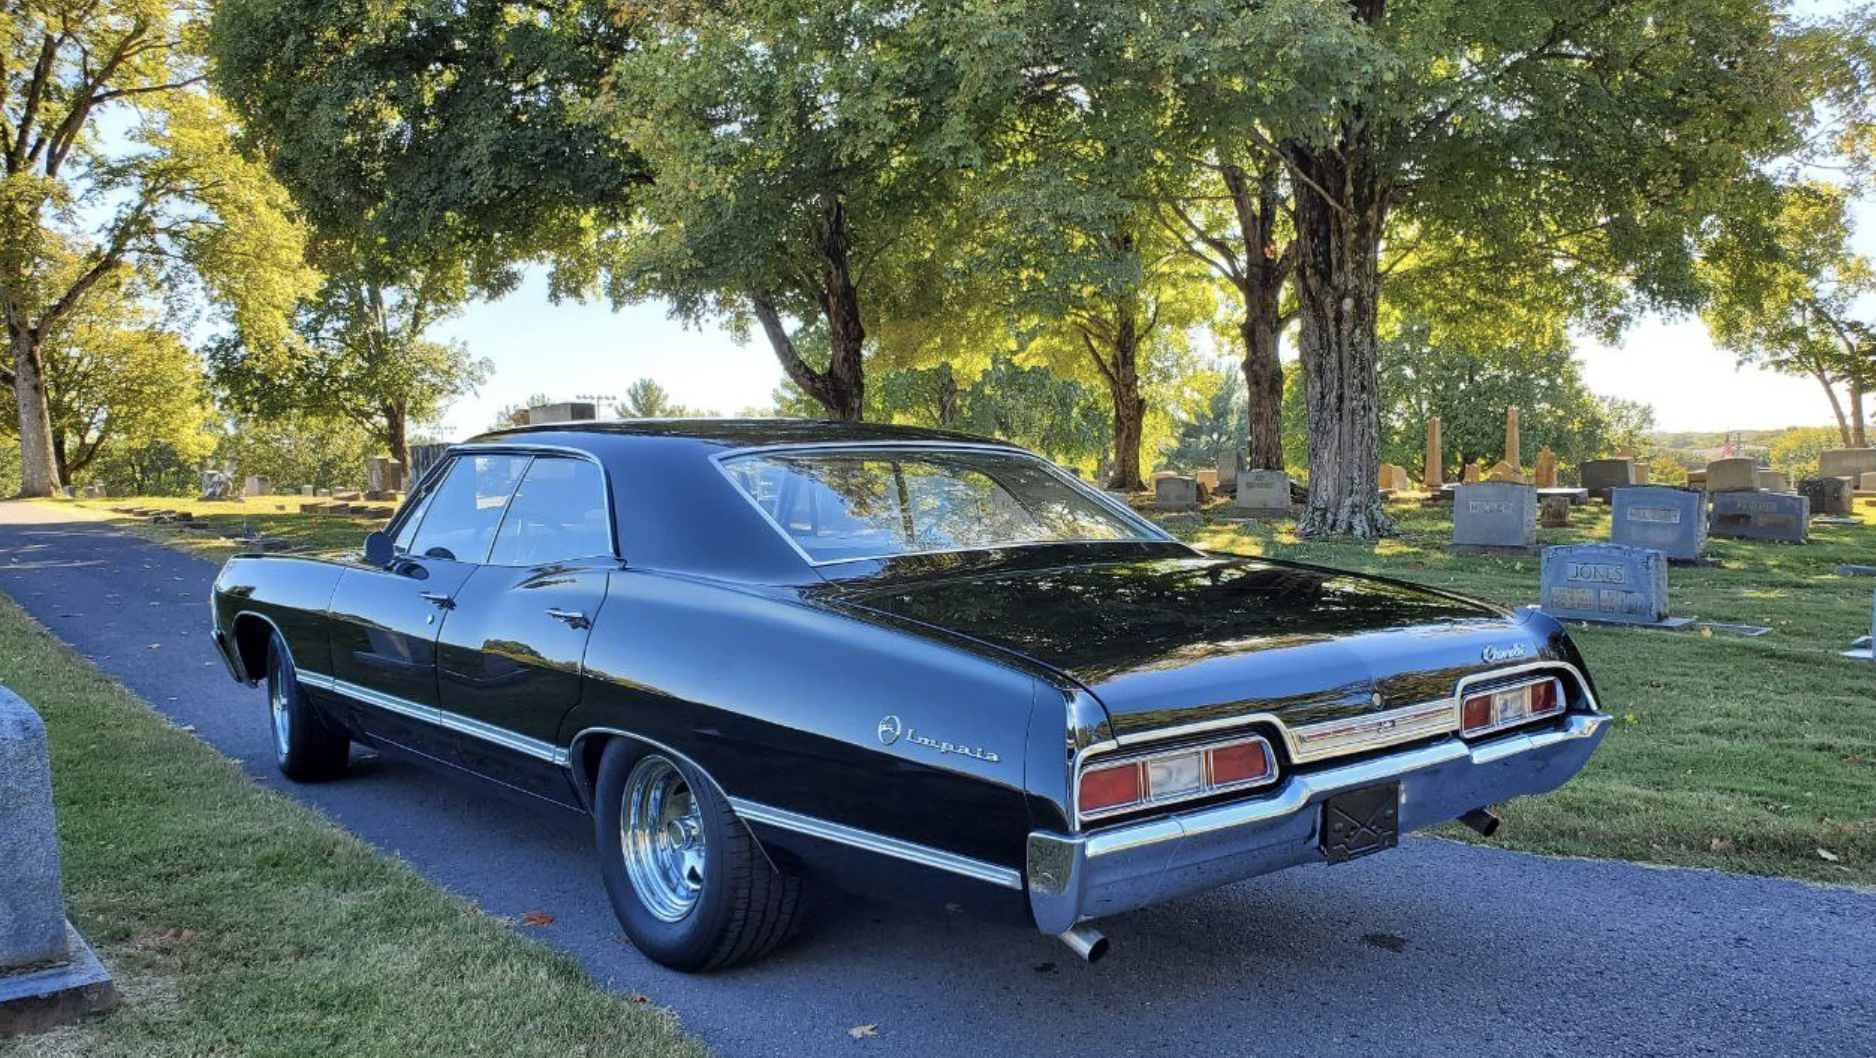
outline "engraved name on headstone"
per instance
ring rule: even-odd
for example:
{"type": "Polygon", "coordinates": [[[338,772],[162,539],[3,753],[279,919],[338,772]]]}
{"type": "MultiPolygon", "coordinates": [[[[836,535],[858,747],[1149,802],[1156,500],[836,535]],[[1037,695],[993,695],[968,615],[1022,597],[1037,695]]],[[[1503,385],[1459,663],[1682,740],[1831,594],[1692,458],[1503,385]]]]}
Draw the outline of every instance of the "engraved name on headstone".
{"type": "Polygon", "coordinates": [[[1709,532],[1713,537],[1790,542],[1804,542],[1808,539],[1809,517],[1809,500],[1805,495],[1753,492],[1726,492],[1713,495],[1709,532]]]}
{"type": "Polygon", "coordinates": [[[1536,544],[1536,490],[1529,486],[1507,483],[1484,483],[1475,485],[1462,485],[1456,490],[1453,545],[1460,547],[1528,548],[1536,544]]]}
{"type": "Polygon", "coordinates": [[[1658,550],[1613,544],[1587,544],[1546,547],[1542,559],[1540,609],[1558,619],[1642,625],[1660,625],[1674,623],[1668,616],[1667,557],[1658,550]]]}

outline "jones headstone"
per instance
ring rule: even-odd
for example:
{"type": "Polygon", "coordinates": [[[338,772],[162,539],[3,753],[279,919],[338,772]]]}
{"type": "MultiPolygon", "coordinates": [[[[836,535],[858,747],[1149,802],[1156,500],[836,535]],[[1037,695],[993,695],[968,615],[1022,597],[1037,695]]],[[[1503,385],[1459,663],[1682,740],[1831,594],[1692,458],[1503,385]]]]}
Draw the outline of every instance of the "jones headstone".
{"type": "Polygon", "coordinates": [[[1656,626],[1673,623],[1669,617],[1666,555],[1657,550],[1610,544],[1584,544],[1545,548],[1541,566],[1540,609],[1558,619],[1656,626]]]}
{"type": "Polygon", "coordinates": [[[1237,517],[1288,517],[1292,512],[1289,475],[1284,471],[1244,469],[1239,473],[1235,498],[1229,513],[1237,517]]]}
{"type": "Polygon", "coordinates": [[[1809,501],[1804,495],[1756,492],[1728,492],[1713,495],[1709,533],[1716,537],[1803,543],[1808,539],[1809,517],[1809,501]]]}
{"type": "Polygon", "coordinates": [[[1607,502],[1613,489],[1634,485],[1633,461],[1625,459],[1601,459],[1586,461],[1580,468],[1581,486],[1587,490],[1591,496],[1607,502]]]}
{"type": "Polygon", "coordinates": [[[1154,482],[1155,496],[1149,508],[1158,511],[1195,511],[1199,505],[1199,484],[1195,478],[1172,475],[1156,476],[1154,482]]]}
{"type": "Polygon", "coordinates": [[[1706,529],[1703,494],[1698,491],[1659,486],[1616,488],[1612,501],[1611,542],[1618,545],[1660,550],[1673,560],[1691,561],[1699,558],[1705,545],[1706,529]]]}
{"type": "Polygon", "coordinates": [[[1501,483],[1459,486],[1455,500],[1453,544],[1460,547],[1527,548],[1536,545],[1536,489],[1527,485],[1501,483]]]}

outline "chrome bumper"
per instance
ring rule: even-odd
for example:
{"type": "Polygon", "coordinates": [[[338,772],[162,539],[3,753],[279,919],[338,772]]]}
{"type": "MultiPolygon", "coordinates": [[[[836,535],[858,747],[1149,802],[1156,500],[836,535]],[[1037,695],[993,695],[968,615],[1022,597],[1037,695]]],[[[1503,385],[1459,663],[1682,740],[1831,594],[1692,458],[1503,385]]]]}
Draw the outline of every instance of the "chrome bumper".
{"type": "Polygon", "coordinates": [[[1569,714],[1562,729],[1507,736],[1471,747],[1455,739],[1346,766],[1293,776],[1265,798],[1194,810],[1088,834],[1031,833],[1028,839],[1026,873],[1028,895],[1036,923],[1044,933],[1059,934],[1082,921],[1144,907],[1294,865],[1323,861],[1318,835],[1321,802],[1333,794],[1381,782],[1400,782],[1400,828],[1403,833],[1450,821],[1472,809],[1555,789],[1579,772],[1603,737],[1609,717],[1598,713],[1569,714]]]}

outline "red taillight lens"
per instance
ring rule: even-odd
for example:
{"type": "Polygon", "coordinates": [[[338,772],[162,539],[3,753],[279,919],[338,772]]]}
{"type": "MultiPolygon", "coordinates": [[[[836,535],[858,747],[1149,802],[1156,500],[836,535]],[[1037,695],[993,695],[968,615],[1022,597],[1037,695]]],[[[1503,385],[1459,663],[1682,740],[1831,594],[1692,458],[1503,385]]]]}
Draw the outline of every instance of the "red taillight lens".
{"type": "Polygon", "coordinates": [[[1140,802],[1144,799],[1139,761],[1127,764],[1088,771],[1083,774],[1080,784],[1079,807],[1083,814],[1101,812],[1140,802]]]}
{"type": "Polygon", "coordinates": [[[1554,678],[1472,695],[1465,699],[1462,710],[1462,735],[1472,736],[1512,726],[1560,712],[1564,707],[1560,682],[1554,678]]]}
{"type": "Polygon", "coordinates": [[[1222,786],[1261,779],[1270,774],[1271,763],[1268,745],[1260,740],[1214,749],[1208,753],[1211,786],[1222,786]]]}

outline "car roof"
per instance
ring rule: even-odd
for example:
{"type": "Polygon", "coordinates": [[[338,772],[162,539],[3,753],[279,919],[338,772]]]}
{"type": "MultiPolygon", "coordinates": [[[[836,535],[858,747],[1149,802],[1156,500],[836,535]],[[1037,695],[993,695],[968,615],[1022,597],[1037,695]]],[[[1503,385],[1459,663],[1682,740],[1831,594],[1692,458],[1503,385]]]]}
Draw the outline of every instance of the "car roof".
{"type": "Polygon", "coordinates": [[[604,467],[615,520],[615,536],[626,564],[773,585],[816,583],[824,579],[718,466],[715,457],[738,451],[816,445],[965,445],[1031,454],[1009,442],[952,432],[883,424],[783,419],[662,419],[658,420],[579,421],[534,425],[491,431],[461,443],[457,448],[560,450],[586,455],[604,467]]]}
{"type": "Polygon", "coordinates": [[[1009,442],[956,432],[890,424],[780,418],[738,418],[586,420],[512,427],[482,434],[464,443],[550,443],[596,450],[639,438],[687,439],[722,450],[805,444],[840,443],[844,444],[910,442],[957,443],[1018,448],[1009,442]]]}

